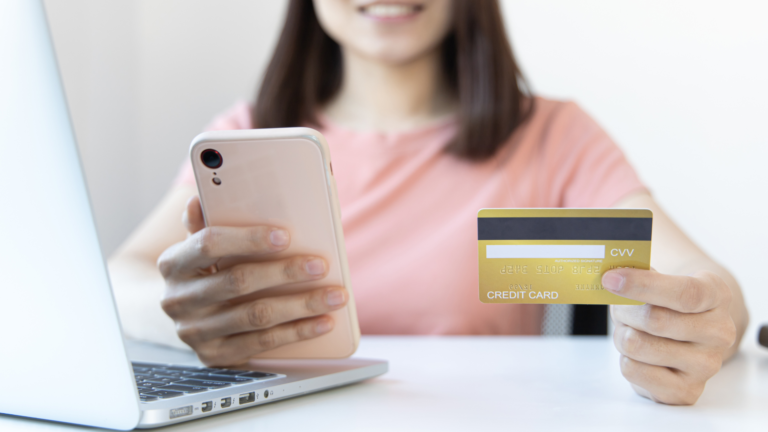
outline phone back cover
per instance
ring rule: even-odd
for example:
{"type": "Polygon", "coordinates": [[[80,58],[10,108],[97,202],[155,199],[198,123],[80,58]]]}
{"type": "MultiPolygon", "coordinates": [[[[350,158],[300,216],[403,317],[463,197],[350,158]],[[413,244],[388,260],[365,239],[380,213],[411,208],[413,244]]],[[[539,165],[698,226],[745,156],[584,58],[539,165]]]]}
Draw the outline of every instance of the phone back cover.
{"type": "Polygon", "coordinates": [[[263,224],[287,228],[291,234],[291,244],[287,250],[278,254],[260,257],[246,256],[220,261],[219,268],[224,269],[239,263],[273,259],[300,254],[310,254],[324,257],[330,265],[326,278],[306,283],[297,283],[260,291],[242,299],[251,300],[268,296],[281,295],[329,286],[343,286],[348,290],[350,300],[347,306],[330,314],[335,322],[334,330],[317,338],[286,345],[263,353],[255,358],[338,358],[350,356],[356,349],[359,339],[359,331],[349,279],[334,180],[331,175],[328,148],[319,132],[304,128],[284,129],[210,132],[197,136],[190,151],[207,226],[253,226],[263,224]],[[219,151],[224,160],[218,169],[211,169],[202,164],[199,153],[210,148],[219,151]],[[222,182],[218,185],[213,182],[214,176],[222,182]]]}

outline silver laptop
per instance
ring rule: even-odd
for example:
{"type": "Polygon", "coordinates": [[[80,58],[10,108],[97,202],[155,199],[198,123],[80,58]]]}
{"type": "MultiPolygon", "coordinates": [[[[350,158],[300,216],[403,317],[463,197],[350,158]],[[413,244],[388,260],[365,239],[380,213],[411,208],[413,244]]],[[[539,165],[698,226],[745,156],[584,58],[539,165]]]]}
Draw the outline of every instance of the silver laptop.
{"type": "Polygon", "coordinates": [[[0,207],[0,413],[117,429],[149,428],[224,413],[361,381],[387,372],[388,365],[384,361],[352,359],[333,361],[265,361],[263,371],[242,371],[156,363],[132,363],[128,359],[104,261],[101,252],[43,8],[39,0],[1,0],[0,5],[0,207]]]}

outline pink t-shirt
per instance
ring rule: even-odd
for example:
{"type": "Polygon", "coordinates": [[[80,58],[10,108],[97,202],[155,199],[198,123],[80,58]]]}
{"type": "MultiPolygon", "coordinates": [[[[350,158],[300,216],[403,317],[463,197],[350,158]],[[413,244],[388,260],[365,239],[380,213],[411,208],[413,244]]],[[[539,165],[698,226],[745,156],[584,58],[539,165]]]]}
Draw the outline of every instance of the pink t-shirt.
{"type": "MultiPolygon", "coordinates": [[[[355,298],[362,332],[368,334],[539,334],[543,312],[542,305],[486,304],[479,302],[476,215],[480,208],[568,207],[610,207],[623,197],[646,189],[621,151],[601,127],[574,103],[537,98],[536,110],[530,119],[491,160],[480,163],[466,161],[445,153],[443,148],[456,132],[455,120],[448,120],[407,132],[385,133],[353,131],[325,121],[320,129],[330,147],[342,214],[342,220],[355,298]]],[[[214,120],[209,130],[243,129],[252,127],[250,107],[243,102],[214,120]]],[[[191,166],[187,162],[177,179],[178,183],[195,184],[191,166]]]]}

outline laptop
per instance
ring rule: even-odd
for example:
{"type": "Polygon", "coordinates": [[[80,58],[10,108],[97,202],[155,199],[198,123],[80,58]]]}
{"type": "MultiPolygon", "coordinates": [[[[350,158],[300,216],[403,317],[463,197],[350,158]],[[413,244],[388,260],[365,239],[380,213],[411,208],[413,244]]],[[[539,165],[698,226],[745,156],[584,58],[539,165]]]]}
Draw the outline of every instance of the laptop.
{"type": "Polygon", "coordinates": [[[151,428],[220,414],[365,380],[385,373],[389,367],[386,361],[358,359],[310,361],[272,361],[260,363],[261,370],[232,370],[151,362],[131,362],[127,355],[106,267],[99,243],[42,3],[38,0],[2,0],[0,10],[0,187],[0,413],[115,429],[151,428]]]}

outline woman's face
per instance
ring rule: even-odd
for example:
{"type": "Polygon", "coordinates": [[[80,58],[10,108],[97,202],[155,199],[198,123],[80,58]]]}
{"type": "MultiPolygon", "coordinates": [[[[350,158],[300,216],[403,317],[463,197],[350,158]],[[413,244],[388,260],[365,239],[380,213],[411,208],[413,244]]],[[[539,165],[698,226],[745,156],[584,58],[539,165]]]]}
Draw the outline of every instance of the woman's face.
{"type": "Polygon", "coordinates": [[[451,0],[313,0],[318,19],[323,29],[345,50],[350,50],[361,56],[390,64],[403,64],[414,60],[438,47],[451,28],[451,0]]]}

